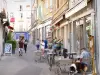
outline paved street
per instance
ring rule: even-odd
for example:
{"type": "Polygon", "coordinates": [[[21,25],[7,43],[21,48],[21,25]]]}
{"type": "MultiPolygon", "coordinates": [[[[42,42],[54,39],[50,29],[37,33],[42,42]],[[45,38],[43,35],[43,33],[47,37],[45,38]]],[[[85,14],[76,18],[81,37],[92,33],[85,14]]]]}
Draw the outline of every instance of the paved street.
{"type": "Polygon", "coordinates": [[[34,62],[34,52],[33,54],[34,50],[36,50],[34,46],[31,44],[28,45],[28,50],[27,54],[25,54],[21,57],[18,56],[18,51],[16,51],[16,54],[11,56],[6,56],[2,57],[1,61],[0,62],[0,75],[54,75],[52,74],[51,74],[48,68],[48,65],[45,63],[38,63],[34,62]]]}
{"type": "MultiPolygon", "coordinates": [[[[41,62],[40,64],[40,62],[36,63],[34,60],[35,58],[34,54],[34,50],[35,50],[37,49],[33,46],[35,45],[30,44],[28,46],[28,50],[26,54],[24,53],[25,54],[21,57],[18,56],[18,50],[16,50],[16,54],[11,56],[4,56],[1,58],[0,65],[0,75],[55,75],[54,72],[50,72],[49,69],[49,67],[47,63],[45,62],[46,63],[41,62]]],[[[66,75],[65,73],[64,75],[66,75]]]]}

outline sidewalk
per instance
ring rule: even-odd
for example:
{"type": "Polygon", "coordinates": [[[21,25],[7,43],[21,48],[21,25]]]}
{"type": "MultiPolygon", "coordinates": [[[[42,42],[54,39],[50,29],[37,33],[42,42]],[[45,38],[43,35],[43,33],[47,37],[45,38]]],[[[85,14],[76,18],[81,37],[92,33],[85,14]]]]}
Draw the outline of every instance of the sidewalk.
{"type": "Polygon", "coordinates": [[[34,62],[34,54],[33,56],[34,52],[33,54],[34,50],[36,50],[35,46],[31,44],[30,45],[29,43],[28,48],[27,54],[25,54],[21,57],[18,56],[18,51],[16,51],[16,54],[11,56],[3,56],[0,62],[0,75],[52,75],[54,74],[50,74],[50,72],[48,68],[49,66],[45,63],[38,63],[34,62]]]}

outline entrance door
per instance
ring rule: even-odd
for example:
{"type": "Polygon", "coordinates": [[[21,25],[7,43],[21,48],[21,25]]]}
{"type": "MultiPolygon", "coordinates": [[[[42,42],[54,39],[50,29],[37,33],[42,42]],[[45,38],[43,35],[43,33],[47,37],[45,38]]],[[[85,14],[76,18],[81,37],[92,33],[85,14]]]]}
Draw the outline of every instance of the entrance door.
{"type": "Polygon", "coordinates": [[[84,36],[83,38],[84,34],[83,29],[83,25],[79,25],[76,27],[77,39],[77,48],[80,54],[80,49],[84,47],[84,36]]]}

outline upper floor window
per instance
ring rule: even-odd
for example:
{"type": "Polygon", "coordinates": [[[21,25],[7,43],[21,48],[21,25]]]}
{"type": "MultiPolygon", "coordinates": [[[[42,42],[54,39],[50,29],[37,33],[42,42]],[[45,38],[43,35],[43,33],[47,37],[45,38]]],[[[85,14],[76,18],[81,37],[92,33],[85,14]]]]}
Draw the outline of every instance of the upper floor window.
{"type": "Polygon", "coordinates": [[[57,8],[59,8],[59,0],[57,0],[57,8]]]}
{"type": "Polygon", "coordinates": [[[54,6],[53,5],[53,1],[51,0],[50,1],[50,7],[54,6]]]}
{"type": "Polygon", "coordinates": [[[20,11],[22,11],[23,7],[22,9],[22,5],[20,5],[20,11]]]}
{"type": "Polygon", "coordinates": [[[49,5],[48,4],[48,0],[45,0],[45,6],[47,9],[49,5]]]}

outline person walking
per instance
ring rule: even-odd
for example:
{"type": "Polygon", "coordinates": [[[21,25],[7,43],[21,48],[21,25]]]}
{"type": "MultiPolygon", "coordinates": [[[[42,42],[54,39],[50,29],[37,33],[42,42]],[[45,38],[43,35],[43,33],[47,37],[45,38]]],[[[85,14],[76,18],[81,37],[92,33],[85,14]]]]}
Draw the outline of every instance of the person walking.
{"type": "Polygon", "coordinates": [[[25,54],[27,51],[27,46],[28,42],[29,41],[25,40],[24,45],[25,54]]]}
{"type": "Polygon", "coordinates": [[[24,46],[24,42],[22,37],[19,41],[19,56],[22,56],[24,46]]]}
{"type": "Polygon", "coordinates": [[[40,42],[38,38],[36,41],[36,46],[38,51],[40,47],[40,42]]]}
{"type": "Polygon", "coordinates": [[[49,48],[48,47],[48,42],[46,38],[44,41],[45,45],[45,49],[49,48]]]}
{"type": "Polygon", "coordinates": [[[44,56],[44,52],[45,46],[44,40],[42,40],[41,45],[41,49],[43,57],[44,56]]]}

